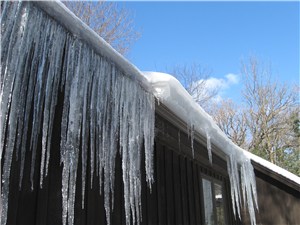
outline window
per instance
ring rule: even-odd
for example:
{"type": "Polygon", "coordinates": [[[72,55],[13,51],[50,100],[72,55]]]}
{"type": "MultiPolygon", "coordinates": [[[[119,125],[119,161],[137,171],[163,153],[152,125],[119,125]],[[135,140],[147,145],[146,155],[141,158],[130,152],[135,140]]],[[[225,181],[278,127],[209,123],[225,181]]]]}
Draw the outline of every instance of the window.
{"type": "Polygon", "coordinates": [[[223,188],[222,184],[218,182],[208,178],[202,178],[203,197],[204,209],[204,219],[205,225],[225,225],[226,223],[225,213],[224,208],[224,203],[223,188]]]}
{"type": "Polygon", "coordinates": [[[215,204],[216,220],[216,224],[220,225],[224,225],[227,223],[225,223],[224,206],[224,200],[223,196],[222,185],[215,183],[214,184],[214,188],[215,204]]]}
{"type": "Polygon", "coordinates": [[[213,207],[212,190],[211,181],[210,181],[206,179],[202,179],[203,191],[204,209],[205,225],[213,225],[214,218],[213,211],[213,207]]]}

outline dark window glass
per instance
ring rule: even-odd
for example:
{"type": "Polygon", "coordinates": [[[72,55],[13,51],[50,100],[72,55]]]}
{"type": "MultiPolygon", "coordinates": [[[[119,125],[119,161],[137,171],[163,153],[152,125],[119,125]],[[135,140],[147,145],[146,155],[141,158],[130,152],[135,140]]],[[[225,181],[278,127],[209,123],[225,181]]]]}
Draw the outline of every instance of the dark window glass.
{"type": "Polygon", "coordinates": [[[222,190],[222,185],[215,183],[214,184],[214,190],[215,206],[216,210],[215,208],[217,222],[216,224],[220,225],[224,225],[227,223],[225,223],[224,206],[224,200],[222,190]]]}
{"type": "Polygon", "coordinates": [[[212,185],[211,181],[203,178],[202,179],[203,192],[204,204],[204,211],[205,221],[205,225],[214,225],[214,220],[213,203],[212,189],[212,185]]]}
{"type": "Polygon", "coordinates": [[[226,222],[225,211],[224,209],[225,205],[223,193],[223,188],[222,184],[217,182],[212,179],[206,178],[202,178],[203,197],[204,209],[204,224],[207,225],[223,225],[227,224],[226,222]]]}

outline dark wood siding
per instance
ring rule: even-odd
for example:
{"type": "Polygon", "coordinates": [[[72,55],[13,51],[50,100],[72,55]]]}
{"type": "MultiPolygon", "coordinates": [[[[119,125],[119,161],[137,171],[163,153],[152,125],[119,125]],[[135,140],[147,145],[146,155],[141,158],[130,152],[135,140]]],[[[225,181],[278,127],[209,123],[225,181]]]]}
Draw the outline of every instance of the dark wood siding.
{"type": "MultiPolygon", "coordinates": [[[[258,199],[259,211],[256,215],[257,220],[257,224],[270,225],[300,225],[300,192],[292,188],[286,183],[282,182],[281,180],[272,178],[269,173],[266,173],[266,171],[262,171],[260,168],[255,166],[255,170],[258,199]]],[[[250,224],[249,215],[244,209],[243,214],[243,224],[250,224]]]]}
{"type": "MultiPolygon", "coordinates": [[[[148,225],[153,224],[203,224],[203,219],[201,181],[202,174],[209,176],[222,182],[227,186],[229,181],[226,175],[226,164],[222,159],[213,154],[214,163],[219,162],[217,168],[223,167],[223,171],[219,171],[208,165],[207,152],[204,146],[195,141],[195,158],[192,157],[189,137],[172,124],[157,115],[156,122],[156,137],[154,157],[154,163],[155,169],[154,173],[155,181],[150,192],[145,180],[145,175],[144,164],[142,164],[142,224],[148,225]]],[[[61,192],[61,177],[62,167],[60,163],[60,151],[59,147],[60,139],[60,121],[61,113],[60,111],[62,102],[59,100],[56,114],[53,141],[53,145],[51,153],[48,176],[45,178],[43,188],[39,188],[39,181],[40,151],[37,155],[36,162],[36,170],[34,178],[34,189],[31,191],[30,176],[30,163],[31,159],[30,155],[26,157],[23,186],[20,191],[18,187],[19,171],[19,162],[15,160],[13,163],[10,184],[10,192],[8,218],[8,225],[20,225],[61,224],[62,203],[61,192]]],[[[81,182],[81,164],[78,167],[78,176],[76,185],[75,218],[75,224],[89,224],[93,225],[102,224],[106,224],[104,201],[99,189],[99,177],[93,176],[93,186],[91,186],[90,176],[86,176],[85,202],[84,209],[82,209],[81,182]]],[[[118,153],[116,160],[116,172],[114,198],[115,200],[114,209],[111,215],[112,224],[125,224],[125,212],[123,206],[123,186],[121,164],[121,159],[118,153]]],[[[87,174],[89,174],[90,166],[87,166],[87,174]]],[[[39,149],[41,149],[41,138],[40,136],[39,149]]]]}
{"type": "MultiPolygon", "coordinates": [[[[213,154],[213,166],[208,161],[207,149],[198,141],[194,142],[195,150],[195,157],[193,157],[190,145],[190,139],[186,133],[159,115],[156,115],[156,135],[154,155],[154,175],[155,181],[150,192],[145,180],[144,161],[142,165],[142,225],[171,224],[204,224],[204,210],[201,178],[205,177],[223,184],[225,203],[225,212],[228,224],[250,224],[249,217],[244,210],[242,221],[236,221],[233,215],[230,194],[230,185],[227,172],[226,163],[221,157],[213,154]]],[[[20,191],[18,187],[19,173],[20,167],[18,161],[14,159],[11,174],[8,219],[8,225],[34,225],[47,224],[52,225],[61,224],[62,203],[61,194],[61,175],[62,167],[60,163],[60,133],[61,103],[60,99],[58,103],[55,121],[53,139],[48,176],[45,178],[43,188],[39,188],[39,177],[40,155],[37,154],[36,172],[34,178],[34,190],[31,190],[30,177],[30,151],[26,157],[23,186],[20,191]]],[[[257,214],[257,224],[299,224],[300,199],[299,190],[287,185],[279,179],[273,177],[267,172],[256,166],[255,172],[257,178],[258,200],[260,210],[257,214]]],[[[93,177],[93,188],[91,184],[90,176],[86,176],[85,202],[84,209],[82,209],[81,182],[81,165],[79,165],[76,187],[75,218],[75,225],[85,224],[89,225],[106,224],[104,201],[98,186],[99,180],[98,176],[93,177]]],[[[116,160],[116,170],[114,198],[115,202],[111,217],[112,224],[125,224],[125,214],[124,207],[121,159],[118,153],[116,160]]],[[[39,149],[41,149],[41,136],[39,142],[39,149]]],[[[87,175],[91,166],[87,166],[87,175]]]]}

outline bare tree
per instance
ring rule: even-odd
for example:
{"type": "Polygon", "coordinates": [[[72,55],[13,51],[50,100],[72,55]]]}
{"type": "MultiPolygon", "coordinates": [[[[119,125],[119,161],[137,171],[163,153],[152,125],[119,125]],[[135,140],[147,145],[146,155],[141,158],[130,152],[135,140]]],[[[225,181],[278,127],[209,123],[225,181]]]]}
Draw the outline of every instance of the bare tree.
{"type": "Polygon", "coordinates": [[[246,138],[247,134],[247,125],[246,114],[245,110],[238,106],[234,104],[232,100],[228,99],[224,99],[219,102],[213,103],[211,105],[209,112],[215,121],[222,131],[226,134],[228,138],[232,140],[234,143],[243,148],[247,148],[247,142],[246,138]]]}
{"type": "Polygon", "coordinates": [[[241,74],[243,78],[243,86],[242,97],[244,102],[236,106],[231,100],[225,99],[221,99],[221,101],[215,101],[215,97],[218,93],[218,89],[210,90],[206,88],[206,82],[208,78],[209,71],[202,69],[199,65],[175,67],[172,72],[183,84],[186,89],[194,98],[214,119],[223,132],[235,143],[241,147],[258,155],[300,176],[300,123],[299,92],[299,86],[292,87],[282,83],[278,83],[272,76],[272,71],[270,66],[266,66],[255,58],[250,58],[246,62],[242,62],[241,74]],[[206,93],[207,89],[212,92],[206,93]]]}
{"type": "Polygon", "coordinates": [[[209,107],[209,104],[213,98],[217,96],[219,89],[218,87],[210,88],[207,87],[207,80],[209,77],[211,73],[211,71],[206,68],[202,67],[200,64],[194,63],[190,65],[185,64],[183,65],[177,65],[172,68],[169,73],[176,77],[182,83],[184,87],[197,103],[205,109],[209,107]]]}
{"type": "Polygon", "coordinates": [[[242,63],[242,73],[245,79],[244,82],[243,96],[247,105],[247,125],[251,138],[248,149],[270,160],[272,163],[279,164],[283,157],[287,152],[297,148],[299,148],[299,139],[295,141],[296,136],[293,127],[295,115],[299,115],[299,103],[297,100],[297,93],[299,93],[299,89],[295,87],[291,87],[277,82],[271,79],[272,72],[270,68],[264,66],[260,66],[256,58],[250,58],[249,63],[242,63]]]}
{"type": "Polygon", "coordinates": [[[113,46],[116,50],[122,54],[126,54],[130,48],[133,43],[139,38],[140,34],[134,29],[132,15],[127,9],[119,7],[121,6],[115,2],[97,1],[64,1],[63,3],[78,17],[98,34],[107,42],[113,46]]]}

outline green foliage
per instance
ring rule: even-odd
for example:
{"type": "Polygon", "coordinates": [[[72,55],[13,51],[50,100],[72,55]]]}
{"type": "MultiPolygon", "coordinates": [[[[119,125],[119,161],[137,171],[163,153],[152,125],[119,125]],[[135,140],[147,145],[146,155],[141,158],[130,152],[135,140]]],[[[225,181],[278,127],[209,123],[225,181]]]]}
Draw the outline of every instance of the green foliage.
{"type": "Polygon", "coordinates": [[[293,130],[294,132],[296,137],[299,138],[300,138],[300,119],[295,116],[294,115],[293,130]]]}
{"type": "Polygon", "coordinates": [[[286,151],[283,159],[280,165],[278,165],[289,171],[297,175],[298,176],[300,176],[300,149],[298,148],[299,149],[294,149],[290,151],[286,151]]]}

